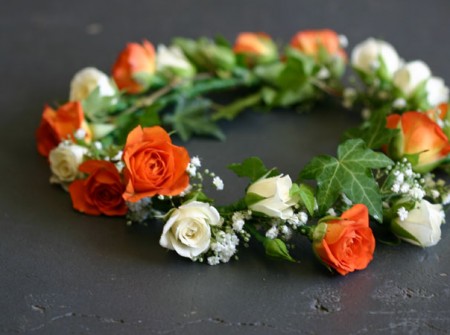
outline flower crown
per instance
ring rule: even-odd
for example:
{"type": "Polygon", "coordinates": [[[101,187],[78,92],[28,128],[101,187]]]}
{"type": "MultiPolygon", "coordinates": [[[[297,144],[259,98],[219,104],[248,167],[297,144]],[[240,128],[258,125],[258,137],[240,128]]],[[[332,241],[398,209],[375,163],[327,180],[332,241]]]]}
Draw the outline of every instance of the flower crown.
{"type": "Polygon", "coordinates": [[[379,224],[385,242],[397,243],[401,240],[423,247],[434,246],[441,238],[441,224],[445,222],[443,206],[450,202],[450,188],[430,172],[437,168],[446,169],[450,151],[449,135],[448,90],[442,79],[433,76],[427,65],[420,61],[404,62],[389,43],[371,38],[357,45],[351,53],[350,62],[353,72],[353,87],[343,87],[342,78],[349,62],[345,49],[348,40],[331,30],[298,32],[280,56],[280,49],[269,36],[263,33],[240,33],[233,46],[221,36],[215,40],[175,38],[170,46],[159,45],[156,51],[150,42],[129,43],[116,59],[111,77],[92,67],[80,70],[72,79],[69,101],[55,109],[45,106],[37,133],[37,150],[48,159],[52,174],[49,182],[59,184],[70,193],[74,209],[89,215],[126,216],[128,224],[164,222],[160,239],[160,246],[176,251],[180,256],[214,265],[237,258],[238,246],[248,246],[251,239],[261,243],[269,257],[292,261],[290,238],[296,234],[305,235],[311,242],[315,254],[324,265],[342,275],[366,268],[373,258],[375,239],[369,223],[379,224]],[[337,149],[337,156],[317,155],[304,167],[296,181],[274,168],[267,168],[259,158],[252,157],[228,167],[237,175],[250,180],[242,198],[227,206],[217,206],[204,189],[205,183],[212,183],[218,191],[224,188],[223,179],[203,167],[198,156],[190,156],[185,148],[174,144],[165,129],[170,129],[185,141],[194,135],[210,135],[223,140],[224,136],[217,124],[218,119],[232,120],[247,108],[310,108],[328,96],[341,98],[344,107],[362,110],[363,123],[358,127],[347,131],[337,149]],[[240,97],[223,106],[213,102],[209,93],[240,89],[240,97]]]}

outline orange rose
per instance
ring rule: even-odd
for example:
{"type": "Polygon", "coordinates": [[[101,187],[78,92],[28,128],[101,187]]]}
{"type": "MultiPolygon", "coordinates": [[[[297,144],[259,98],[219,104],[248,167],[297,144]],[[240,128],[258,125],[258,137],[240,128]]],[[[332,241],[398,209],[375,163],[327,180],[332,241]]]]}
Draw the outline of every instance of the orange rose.
{"type": "Polygon", "coordinates": [[[55,110],[48,106],[45,106],[40,125],[36,132],[38,152],[43,156],[47,157],[52,149],[56,147],[63,140],[69,138],[73,140],[73,136],[74,132],[81,128],[85,130],[86,134],[85,140],[89,141],[91,137],[89,128],[84,119],[84,115],[81,103],[77,102],[69,102],[55,110]]]}
{"type": "Polygon", "coordinates": [[[162,195],[171,196],[180,194],[189,185],[189,178],[186,172],[187,166],[190,160],[187,150],[185,148],[173,145],[170,137],[164,129],[158,126],[146,128],[139,126],[129,133],[123,152],[123,159],[125,163],[125,175],[127,182],[126,190],[123,196],[126,201],[135,202],[145,197],[151,197],[157,195],[162,195]]]}
{"type": "Polygon", "coordinates": [[[414,171],[421,173],[425,173],[430,171],[439,165],[444,158],[450,153],[450,145],[447,136],[443,133],[442,129],[425,114],[418,112],[406,112],[401,115],[397,114],[392,114],[387,117],[387,128],[394,129],[400,129],[400,133],[387,148],[387,153],[395,159],[399,159],[405,155],[410,155],[419,154],[418,161],[412,163],[414,171]]]}
{"type": "Polygon", "coordinates": [[[120,174],[114,164],[110,162],[98,160],[90,160],[83,163],[79,167],[79,171],[90,175],[85,180],[76,180],[69,186],[69,190],[74,208],[81,212],[92,215],[98,215],[102,214],[110,216],[121,216],[127,214],[127,207],[122,197],[125,187],[122,182],[120,174]]]}
{"type": "Polygon", "coordinates": [[[244,56],[247,64],[252,65],[259,63],[271,62],[278,58],[277,50],[275,45],[270,36],[264,33],[255,33],[245,32],[238,35],[233,50],[236,54],[240,54],[244,56]]]}
{"type": "Polygon", "coordinates": [[[371,229],[369,226],[369,218],[367,206],[361,204],[357,204],[343,213],[340,220],[332,220],[326,223],[326,231],[321,239],[313,242],[313,248],[317,256],[327,265],[334,269],[342,275],[346,275],[347,273],[366,268],[372,259],[375,247],[375,240],[371,229]]]}
{"type": "Polygon", "coordinates": [[[126,47],[120,54],[113,67],[112,75],[119,89],[126,91],[133,94],[139,93],[146,89],[145,85],[136,80],[135,76],[140,73],[151,76],[155,71],[155,51],[153,45],[145,39],[142,44],[134,43],[129,43],[126,47]]]}
{"type": "Polygon", "coordinates": [[[345,52],[341,47],[338,34],[334,31],[327,29],[322,30],[315,30],[303,31],[299,32],[292,38],[291,42],[291,46],[296,49],[308,55],[317,56],[321,47],[325,49],[330,55],[337,56],[345,60],[348,58],[345,52]]]}

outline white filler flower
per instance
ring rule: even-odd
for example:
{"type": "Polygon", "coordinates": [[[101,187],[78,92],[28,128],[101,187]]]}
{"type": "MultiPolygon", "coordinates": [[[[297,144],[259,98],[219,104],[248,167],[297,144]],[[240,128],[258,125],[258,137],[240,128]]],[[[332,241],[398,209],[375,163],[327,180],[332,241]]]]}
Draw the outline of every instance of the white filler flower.
{"type": "Polygon", "coordinates": [[[181,256],[194,259],[209,249],[211,238],[211,231],[210,226],[218,226],[222,224],[221,218],[217,210],[208,204],[203,202],[193,201],[179,207],[171,212],[163,229],[162,235],[160,239],[160,245],[171,250],[174,250],[181,256]]]}

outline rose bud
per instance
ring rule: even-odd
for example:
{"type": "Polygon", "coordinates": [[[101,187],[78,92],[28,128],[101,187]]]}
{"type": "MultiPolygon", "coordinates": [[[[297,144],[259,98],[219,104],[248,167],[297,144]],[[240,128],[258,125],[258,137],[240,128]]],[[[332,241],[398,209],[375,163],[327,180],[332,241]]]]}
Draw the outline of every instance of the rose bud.
{"type": "Polygon", "coordinates": [[[73,78],[70,85],[70,101],[80,101],[85,100],[97,87],[99,90],[99,97],[111,97],[117,94],[116,89],[112,84],[110,79],[107,75],[95,68],[91,67],[87,67],[77,72],[73,78]]]}
{"type": "Polygon", "coordinates": [[[387,78],[392,78],[394,72],[398,70],[402,63],[396,51],[392,45],[386,42],[372,38],[370,38],[355,46],[351,55],[351,64],[357,69],[368,74],[374,73],[381,66],[380,61],[380,57],[384,64],[387,78]]]}
{"type": "Polygon", "coordinates": [[[426,200],[422,200],[416,203],[415,208],[408,212],[407,217],[396,217],[391,223],[391,230],[396,236],[405,241],[418,246],[425,247],[436,245],[439,241],[441,237],[441,225],[445,219],[445,214],[441,204],[432,204],[426,200]]]}
{"type": "Polygon", "coordinates": [[[375,248],[375,240],[371,229],[369,226],[369,218],[367,206],[361,204],[357,204],[343,213],[339,219],[333,219],[319,224],[316,228],[313,234],[313,249],[315,253],[322,262],[329,267],[335,270],[341,275],[345,275],[356,270],[361,270],[366,268],[372,259],[375,248]]]}
{"type": "Polygon", "coordinates": [[[119,89],[124,90],[128,93],[135,94],[142,92],[148,88],[150,79],[155,71],[155,51],[153,45],[145,39],[142,44],[134,43],[129,43],[126,47],[120,54],[113,67],[112,75],[119,89]]]}
{"type": "Polygon", "coordinates": [[[418,112],[407,112],[401,115],[392,114],[387,117],[387,122],[386,127],[392,129],[400,129],[399,133],[396,135],[387,148],[387,154],[394,159],[399,159],[407,155],[418,155],[418,160],[411,159],[411,163],[415,172],[424,173],[431,171],[439,165],[447,156],[450,152],[450,146],[447,136],[443,133],[442,129],[425,114],[418,112]]]}
{"type": "Polygon", "coordinates": [[[297,33],[292,39],[290,45],[294,48],[308,55],[314,56],[318,56],[321,48],[323,48],[328,54],[332,56],[336,56],[346,61],[347,56],[344,50],[341,46],[340,39],[336,32],[328,29],[323,30],[316,30],[302,31],[297,33]]]}
{"type": "Polygon", "coordinates": [[[74,140],[74,133],[81,129],[82,129],[85,141],[89,142],[91,138],[91,132],[84,118],[84,115],[81,103],[77,102],[69,102],[55,110],[48,106],[44,108],[40,125],[36,133],[38,153],[46,157],[48,156],[51,150],[58,146],[61,141],[68,139],[74,140]]]}
{"type": "Polygon", "coordinates": [[[428,66],[424,62],[420,61],[413,61],[406,64],[399,69],[394,73],[393,80],[394,85],[407,97],[409,97],[415,92],[419,85],[428,80],[431,76],[431,72],[428,66]]]}
{"type": "Polygon", "coordinates": [[[288,175],[284,176],[281,175],[273,177],[260,179],[250,185],[247,190],[247,194],[253,194],[264,199],[248,205],[249,209],[256,212],[262,213],[268,216],[277,218],[286,219],[292,217],[293,213],[292,206],[296,204],[298,201],[290,195],[290,190],[292,186],[291,178],[288,175]]]}
{"type": "Polygon", "coordinates": [[[250,66],[258,64],[269,63],[274,61],[278,59],[278,55],[277,48],[270,36],[264,33],[255,33],[245,32],[239,34],[234,45],[233,50],[237,55],[242,55],[244,58],[246,63],[250,66]]]}
{"type": "Polygon", "coordinates": [[[194,67],[187,59],[180,48],[176,46],[167,47],[163,45],[159,45],[157,49],[156,66],[158,72],[161,72],[170,76],[175,76],[184,77],[188,78],[194,76],[196,71],[194,67]]]}

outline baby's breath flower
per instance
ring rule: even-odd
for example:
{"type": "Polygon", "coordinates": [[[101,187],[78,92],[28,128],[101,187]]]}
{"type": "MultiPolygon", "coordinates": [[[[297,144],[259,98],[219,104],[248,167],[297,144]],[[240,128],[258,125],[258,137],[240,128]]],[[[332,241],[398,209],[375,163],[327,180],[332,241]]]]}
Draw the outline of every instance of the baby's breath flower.
{"type": "Polygon", "coordinates": [[[404,207],[400,207],[397,211],[397,214],[400,220],[401,221],[402,221],[406,220],[408,216],[408,212],[404,207]]]}
{"type": "Polygon", "coordinates": [[[224,184],[221,178],[217,176],[215,178],[214,176],[213,183],[216,188],[216,189],[220,191],[224,189],[224,184]]]}

